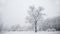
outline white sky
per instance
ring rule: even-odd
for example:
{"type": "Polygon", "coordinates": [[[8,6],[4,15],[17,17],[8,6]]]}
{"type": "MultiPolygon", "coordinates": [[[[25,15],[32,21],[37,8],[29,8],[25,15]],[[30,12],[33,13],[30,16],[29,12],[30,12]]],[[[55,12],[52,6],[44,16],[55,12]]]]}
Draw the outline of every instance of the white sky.
{"type": "Polygon", "coordinates": [[[45,8],[44,13],[46,13],[47,16],[45,16],[50,18],[53,17],[58,16],[60,12],[59,13],[60,9],[60,0],[0,0],[0,12],[2,16],[2,19],[3,23],[7,24],[8,25],[18,24],[22,25],[26,25],[25,20],[25,19],[27,15],[27,11],[29,7],[29,6],[33,6],[33,5],[37,7],[40,6],[44,7],[45,8]]]}

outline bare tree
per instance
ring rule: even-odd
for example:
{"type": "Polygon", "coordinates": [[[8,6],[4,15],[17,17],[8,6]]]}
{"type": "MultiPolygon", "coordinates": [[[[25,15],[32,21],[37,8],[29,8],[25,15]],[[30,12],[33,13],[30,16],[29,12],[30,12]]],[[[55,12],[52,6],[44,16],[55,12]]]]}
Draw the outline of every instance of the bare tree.
{"type": "Polygon", "coordinates": [[[42,15],[46,15],[42,13],[42,9],[43,11],[44,9],[45,8],[41,7],[36,8],[33,6],[28,7],[31,9],[28,11],[29,16],[25,19],[27,19],[29,23],[33,23],[34,25],[35,32],[37,32],[37,25],[38,21],[41,21],[42,17],[42,15]]]}

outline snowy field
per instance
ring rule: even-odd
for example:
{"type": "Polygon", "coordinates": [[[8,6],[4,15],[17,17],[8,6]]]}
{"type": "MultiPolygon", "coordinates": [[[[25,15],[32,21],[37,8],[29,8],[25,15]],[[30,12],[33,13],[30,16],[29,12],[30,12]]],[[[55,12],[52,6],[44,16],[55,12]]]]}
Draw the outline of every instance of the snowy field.
{"type": "Polygon", "coordinates": [[[0,34],[60,34],[60,32],[40,32],[34,33],[36,32],[31,32],[27,31],[29,32],[5,32],[0,34]]]}

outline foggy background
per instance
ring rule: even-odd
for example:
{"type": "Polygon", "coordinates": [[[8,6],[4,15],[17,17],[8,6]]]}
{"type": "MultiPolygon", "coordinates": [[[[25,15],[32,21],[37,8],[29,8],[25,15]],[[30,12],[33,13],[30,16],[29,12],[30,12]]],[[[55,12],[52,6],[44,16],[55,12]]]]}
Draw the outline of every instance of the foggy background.
{"type": "Polygon", "coordinates": [[[0,0],[0,15],[2,19],[2,22],[6,25],[11,26],[9,25],[20,24],[22,26],[26,26],[30,24],[28,22],[26,25],[25,20],[25,19],[27,15],[27,10],[29,10],[29,6],[33,6],[32,5],[36,7],[41,6],[45,9],[43,12],[43,13],[47,13],[46,14],[45,18],[52,18],[58,16],[60,16],[59,13],[60,15],[60,0],[0,0]]]}

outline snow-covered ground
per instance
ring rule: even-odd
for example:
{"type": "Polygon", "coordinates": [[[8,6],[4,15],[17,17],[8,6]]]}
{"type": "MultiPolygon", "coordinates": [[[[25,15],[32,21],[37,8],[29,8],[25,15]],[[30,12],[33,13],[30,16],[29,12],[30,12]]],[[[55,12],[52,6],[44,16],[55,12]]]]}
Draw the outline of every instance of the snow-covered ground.
{"type": "Polygon", "coordinates": [[[40,32],[34,33],[36,32],[32,32],[26,31],[28,32],[23,31],[25,32],[5,32],[1,34],[60,34],[60,32],[40,32]]]}

